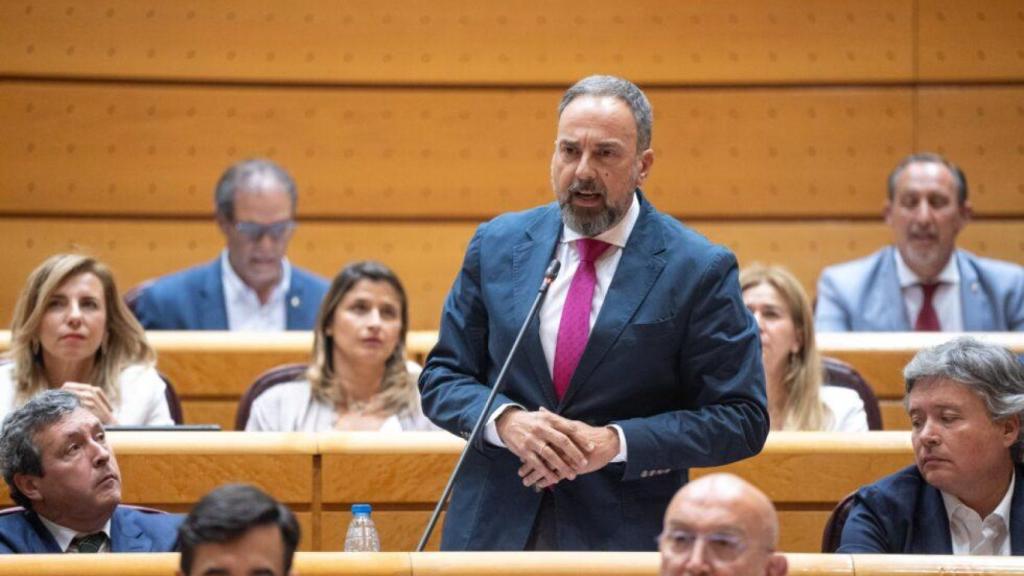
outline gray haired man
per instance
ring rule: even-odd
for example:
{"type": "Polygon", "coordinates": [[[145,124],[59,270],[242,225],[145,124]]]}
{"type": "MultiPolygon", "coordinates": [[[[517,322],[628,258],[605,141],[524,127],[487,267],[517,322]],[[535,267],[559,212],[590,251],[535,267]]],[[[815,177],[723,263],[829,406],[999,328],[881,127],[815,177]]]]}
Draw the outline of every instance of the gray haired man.
{"type": "Polygon", "coordinates": [[[24,510],[0,515],[0,553],[166,552],[173,549],[177,528],[181,521],[179,516],[121,506],[121,475],[101,421],[81,405],[78,397],[68,391],[48,390],[6,416],[0,436],[0,467],[13,499],[24,510]]]}
{"type": "Polygon", "coordinates": [[[912,440],[916,464],[859,490],[844,528],[839,553],[901,553],[983,555],[1024,555],[1024,479],[1018,484],[1017,475],[1024,470],[1021,463],[1020,415],[1024,410],[1024,367],[1006,348],[964,337],[919,352],[904,370],[907,393],[905,404],[912,423],[912,440]]]}
{"type": "Polygon", "coordinates": [[[226,247],[219,257],[211,262],[160,278],[143,285],[128,303],[145,329],[168,330],[308,330],[312,328],[319,305],[327,288],[326,280],[290,264],[285,255],[294,230],[297,190],[293,178],[281,167],[266,159],[249,159],[232,165],[219,179],[214,196],[217,223],[226,240],[226,247]]]}

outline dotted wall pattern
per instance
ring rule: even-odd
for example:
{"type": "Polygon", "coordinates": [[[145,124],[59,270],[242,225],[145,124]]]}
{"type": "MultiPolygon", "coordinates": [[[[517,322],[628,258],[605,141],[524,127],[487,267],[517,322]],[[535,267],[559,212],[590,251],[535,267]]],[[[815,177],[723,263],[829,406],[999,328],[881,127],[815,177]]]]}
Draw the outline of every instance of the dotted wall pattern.
{"type": "MultiPolygon", "coordinates": [[[[23,280],[44,258],[59,251],[83,250],[105,260],[113,268],[122,292],[142,281],[212,259],[223,246],[223,240],[213,223],[166,220],[140,221],[112,221],[47,218],[0,218],[0,225],[7,240],[3,263],[10,281],[0,284],[0,320],[7,325],[23,280]]],[[[359,259],[378,259],[393,267],[404,282],[410,301],[410,328],[415,329],[436,329],[444,299],[461,265],[463,254],[476,226],[472,224],[360,223],[301,223],[289,248],[289,258],[295,263],[330,278],[348,262],[359,259]]],[[[865,255],[890,242],[890,231],[882,223],[812,222],[773,223],[708,221],[697,223],[693,228],[736,252],[741,267],[754,262],[779,263],[789,266],[812,295],[822,267],[865,255]]],[[[971,223],[963,232],[961,245],[970,250],[1009,261],[1024,262],[1024,222],[1009,220],[988,220],[971,223]]]]}
{"type": "Polygon", "coordinates": [[[967,175],[972,204],[976,214],[985,215],[997,214],[1024,217],[1024,87],[992,87],[984,90],[948,89],[929,88],[921,90],[918,97],[917,120],[919,127],[918,141],[921,149],[934,150],[951,158],[962,167],[967,175]]]}
{"type": "MultiPolygon", "coordinates": [[[[244,156],[268,156],[287,166],[299,182],[302,217],[485,217],[550,201],[549,168],[556,128],[557,90],[396,90],[353,89],[333,91],[298,89],[254,90],[15,83],[0,90],[0,117],[7,118],[7,138],[0,142],[0,172],[11,175],[1,184],[0,212],[28,214],[205,215],[212,212],[212,187],[225,166],[244,156]]],[[[684,217],[877,216],[884,198],[884,177],[899,158],[913,150],[912,95],[908,89],[671,90],[655,88],[648,91],[655,110],[654,146],[657,160],[645,187],[660,209],[684,217]]],[[[1012,204],[994,193],[993,211],[1008,210],[1012,204]]]]}
{"type": "Polygon", "coordinates": [[[918,0],[918,77],[923,80],[954,81],[989,80],[1021,80],[1024,76],[1024,3],[1018,0],[990,0],[966,2],[959,0],[918,0]]]}
{"type": "Polygon", "coordinates": [[[912,0],[729,0],[705,2],[593,0],[583,10],[575,3],[520,0],[509,2],[367,0],[336,2],[327,0],[170,2],[150,0],[59,2],[6,0],[0,4],[0,74],[243,81],[435,83],[563,83],[598,69],[646,83],[774,83],[908,80],[912,74],[912,0]]]}

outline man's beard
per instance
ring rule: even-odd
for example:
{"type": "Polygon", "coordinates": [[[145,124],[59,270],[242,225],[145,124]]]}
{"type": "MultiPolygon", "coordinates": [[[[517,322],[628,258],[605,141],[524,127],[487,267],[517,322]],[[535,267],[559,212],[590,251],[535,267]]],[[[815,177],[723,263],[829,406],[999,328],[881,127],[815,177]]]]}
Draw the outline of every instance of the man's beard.
{"type": "Polygon", "coordinates": [[[568,188],[564,197],[559,199],[563,222],[571,229],[587,237],[594,237],[606,231],[619,222],[625,212],[608,203],[607,189],[596,182],[586,182],[574,181],[568,188]],[[580,208],[572,204],[573,195],[579,192],[589,192],[599,194],[602,200],[602,205],[595,208],[580,208]]]}

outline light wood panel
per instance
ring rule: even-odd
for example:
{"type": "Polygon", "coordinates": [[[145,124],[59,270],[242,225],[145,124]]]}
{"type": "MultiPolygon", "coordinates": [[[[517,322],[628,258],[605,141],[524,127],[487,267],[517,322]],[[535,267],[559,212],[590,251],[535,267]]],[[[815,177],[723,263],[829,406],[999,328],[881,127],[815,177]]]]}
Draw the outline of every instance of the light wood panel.
{"type": "MultiPolygon", "coordinates": [[[[0,265],[10,280],[0,284],[0,322],[8,323],[24,278],[45,258],[57,252],[79,250],[94,254],[113,268],[122,292],[145,280],[213,259],[224,244],[213,222],[166,220],[121,221],[61,218],[0,218],[6,244],[0,255],[0,265]]],[[[392,267],[403,281],[410,300],[410,327],[415,330],[436,329],[444,300],[462,262],[464,251],[477,225],[473,223],[365,222],[311,222],[300,224],[289,248],[290,261],[329,278],[352,260],[379,259],[392,267]]],[[[890,242],[891,232],[880,222],[813,221],[803,222],[742,222],[713,220],[693,222],[694,229],[735,251],[741,267],[757,261],[787,265],[813,296],[818,275],[825,266],[867,255],[890,242]]],[[[980,255],[1024,263],[1024,220],[978,220],[968,226],[959,239],[961,246],[980,255]]]]}
{"type": "Polygon", "coordinates": [[[830,82],[909,80],[912,73],[912,1],[784,0],[767,3],[748,0],[685,4],[664,0],[629,6],[612,0],[595,0],[583,12],[574,4],[524,0],[511,5],[444,0],[418,5],[394,0],[336,3],[320,0],[272,1],[253,4],[237,0],[187,4],[121,0],[97,4],[1,3],[0,13],[0,73],[49,76],[326,83],[373,82],[377,83],[482,84],[563,83],[596,70],[628,75],[641,83],[830,82]]]}
{"type": "MultiPolygon", "coordinates": [[[[0,169],[6,174],[0,212],[38,214],[211,215],[213,187],[224,167],[245,156],[270,156],[289,169],[299,183],[299,214],[304,217],[485,217],[550,201],[552,197],[548,176],[560,89],[421,89],[349,88],[329,90],[295,87],[256,90],[247,88],[15,82],[0,88],[0,118],[5,118],[7,138],[0,142],[0,169]]],[[[686,90],[653,87],[648,90],[655,112],[654,144],[657,158],[647,189],[663,211],[686,216],[751,217],[826,215],[865,216],[877,214],[883,200],[885,175],[913,146],[912,92],[903,88],[686,90]]]]}
{"type": "MultiPolygon", "coordinates": [[[[1024,85],[978,89],[965,89],[961,87],[939,88],[923,88],[919,90],[917,107],[918,145],[921,149],[938,151],[957,162],[967,173],[971,200],[976,213],[1024,216],[1024,85]]],[[[1017,23],[1023,32],[1015,38],[1024,55],[1024,19],[1017,23]]],[[[1019,75],[1024,77],[1024,59],[1019,65],[1019,75]]],[[[985,7],[979,6],[976,10],[985,11],[985,7]]]]}
{"type": "Polygon", "coordinates": [[[988,0],[981,2],[962,2],[955,0],[920,0],[917,4],[917,76],[923,80],[955,81],[964,82],[984,80],[1019,80],[1024,79],[1024,9],[1017,0],[988,0]]]}

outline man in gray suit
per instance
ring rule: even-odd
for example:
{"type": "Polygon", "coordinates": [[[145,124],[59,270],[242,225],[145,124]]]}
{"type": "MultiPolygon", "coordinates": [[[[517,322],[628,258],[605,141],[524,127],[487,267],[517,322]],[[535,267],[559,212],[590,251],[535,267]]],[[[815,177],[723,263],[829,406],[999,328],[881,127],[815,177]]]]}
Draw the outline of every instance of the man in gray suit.
{"type": "Polygon", "coordinates": [[[966,179],[959,167],[941,156],[929,152],[910,155],[899,163],[889,176],[885,220],[893,231],[894,243],[866,257],[825,268],[818,282],[815,324],[818,331],[1024,331],[1024,269],[1018,264],[979,257],[955,246],[956,237],[972,216],[966,179]]]}

